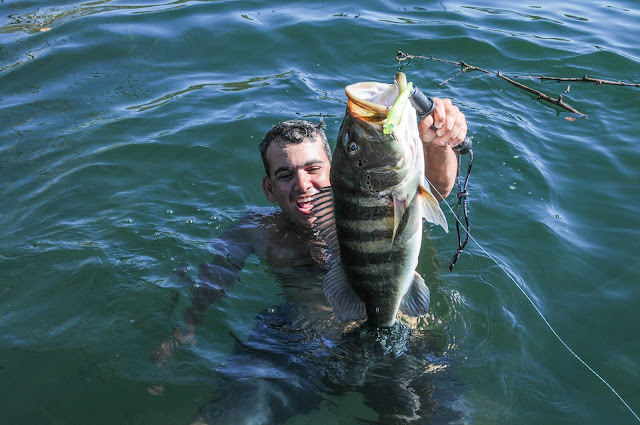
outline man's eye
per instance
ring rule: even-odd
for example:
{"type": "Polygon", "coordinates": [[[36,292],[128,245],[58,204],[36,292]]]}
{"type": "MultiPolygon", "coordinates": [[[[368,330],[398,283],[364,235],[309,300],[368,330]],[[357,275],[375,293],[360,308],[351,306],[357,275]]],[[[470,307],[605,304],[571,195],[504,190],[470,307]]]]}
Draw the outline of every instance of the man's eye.
{"type": "Polygon", "coordinates": [[[277,177],[278,180],[284,181],[288,180],[292,178],[292,174],[288,173],[284,174],[279,174],[277,177]]]}
{"type": "Polygon", "coordinates": [[[313,167],[309,169],[308,168],[308,173],[314,174],[319,172],[321,171],[321,167],[313,167]]]}

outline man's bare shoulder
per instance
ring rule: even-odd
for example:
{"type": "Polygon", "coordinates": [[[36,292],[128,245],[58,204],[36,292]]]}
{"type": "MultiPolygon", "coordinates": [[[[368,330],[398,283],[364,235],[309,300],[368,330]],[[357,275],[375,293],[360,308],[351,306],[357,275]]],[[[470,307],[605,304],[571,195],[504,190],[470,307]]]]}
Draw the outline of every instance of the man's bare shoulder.
{"type": "Polygon", "coordinates": [[[302,259],[310,257],[319,241],[313,231],[301,227],[291,222],[281,211],[265,210],[252,212],[237,220],[235,224],[224,232],[220,239],[238,247],[245,253],[251,252],[267,260],[274,265],[283,265],[296,263],[302,259]]]}
{"type": "Polygon", "coordinates": [[[220,235],[220,239],[248,244],[252,247],[254,251],[262,251],[268,246],[282,242],[282,238],[288,235],[304,232],[292,225],[282,212],[271,209],[262,209],[251,212],[240,218],[231,226],[220,235]]]}

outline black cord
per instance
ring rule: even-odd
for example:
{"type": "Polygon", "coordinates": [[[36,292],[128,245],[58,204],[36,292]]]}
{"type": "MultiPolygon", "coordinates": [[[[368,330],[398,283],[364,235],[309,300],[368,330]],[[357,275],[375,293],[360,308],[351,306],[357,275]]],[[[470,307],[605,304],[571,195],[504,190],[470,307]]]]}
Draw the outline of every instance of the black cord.
{"type": "Polygon", "coordinates": [[[468,215],[468,210],[467,199],[468,195],[467,188],[473,162],[473,151],[469,149],[469,162],[467,172],[462,185],[460,173],[462,155],[460,153],[456,153],[458,161],[457,178],[456,176],[458,190],[457,195],[458,201],[456,223],[456,227],[458,239],[458,247],[449,265],[449,270],[452,271],[454,266],[465,247],[468,241],[470,233],[470,225],[468,215]],[[460,227],[461,221],[460,219],[461,207],[463,211],[465,223],[465,236],[463,243],[460,232],[460,227]]]}

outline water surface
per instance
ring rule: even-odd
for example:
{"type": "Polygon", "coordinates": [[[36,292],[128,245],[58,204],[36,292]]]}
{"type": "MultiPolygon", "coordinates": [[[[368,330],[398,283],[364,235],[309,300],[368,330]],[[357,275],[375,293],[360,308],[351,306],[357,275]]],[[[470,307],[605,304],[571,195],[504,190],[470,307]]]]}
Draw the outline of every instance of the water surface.
{"type": "MultiPolygon", "coordinates": [[[[366,80],[391,82],[399,67],[429,95],[452,98],[468,118],[475,154],[470,206],[474,240],[451,273],[446,268],[456,246],[455,234],[427,230],[419,268],[432,290],[431,327],[447,341],[443,355],[464,384],[460,394],[469,424],[589,424],[638,422],[612,391],[563,347],[518,287],[522,288],[569,347],[603,377],[636,412],[640,410],[639,278],[640,202],[636,115],[640,105],[639,88],[523,79],[517,80],[566,102],[589,117],[584,118],[552,106],[494,76],[478,72],[464,72],[449,63],[419,59],[400,65],[395,59],[397,51],[467,63],[508,75],[583,77],[640,83],[640,49],[637,43],[640,12],[635,2],[620,0],[563,5],[549,1],[518,4],[495,0],[483,3],[334,2],[122,1],[0,1],[0,370],[2,423],[185,424],[213,394],[219,379],[217,371],[234,348],[234,336],[246,341],[259,313],[285,299],[277,278],[256,258],[250,258],[232,292],[209,309],[195,346],[180,348],[171,364],[159,369],[150,359],[151,349],[182,321],[191,293],[174,274],[182,268],[195,275],[200,264],[210,260],[215,238],[249,212],[269,206],[259,185],[263,172],[256,144],[273,124],[288,118],[324,119],[330,141],[335,140],[345,107],[344,85],[366,80]],[[146,391],[152,385],[163,385],[164,394],[156,397],[146,391]]],[[[341,424],[377,419],[358,392],[329,397],[313,411],[289,420],[288,424],[316,423],[341,424]]]]}

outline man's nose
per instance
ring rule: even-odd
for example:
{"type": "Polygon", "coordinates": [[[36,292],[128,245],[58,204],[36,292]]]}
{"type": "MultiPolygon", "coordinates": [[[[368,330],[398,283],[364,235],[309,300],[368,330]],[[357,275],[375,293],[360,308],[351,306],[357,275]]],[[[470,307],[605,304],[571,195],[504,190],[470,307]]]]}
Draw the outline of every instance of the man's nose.
{"type": "Polygon", "coordinates": [[[311,176],[307,173],[303,171],[298,171],[296,174],[296,183],[297,187],[301,192],[305,192],[312,187],[311,176]]]}

